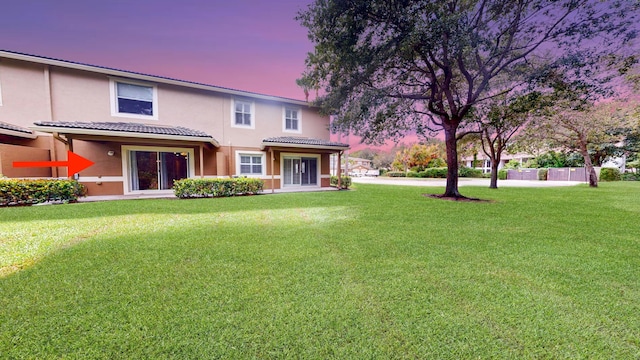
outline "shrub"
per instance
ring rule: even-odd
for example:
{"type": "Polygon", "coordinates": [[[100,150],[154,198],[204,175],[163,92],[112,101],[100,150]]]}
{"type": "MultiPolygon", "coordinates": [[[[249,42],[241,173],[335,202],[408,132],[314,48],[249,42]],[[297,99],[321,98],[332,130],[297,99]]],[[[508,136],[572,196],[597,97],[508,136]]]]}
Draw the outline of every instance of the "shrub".
{"type": "Polygon", "coordinates": [[[538,168],[537,176],[538,180],[542,181],[546,181],[548,177],[548,168],[540,168],[539,170],[538,168]]]}
{"type": "Polygon", "coordinates": [[[459,169],[458,173],[460,177],[478,178],[482,178],[483,174],[482,170],[478,169],[470,168],[465,166],[461,166],[459,169]]]}
{"type": "Polygon", "coordinates": [[[38,203],[43,203],[48,201],[75,202],[78,198],[86,195],[86,187],[75,180],[46,179],[32,180],[10,179],[0,179],[0,206],[13,206],[30,205],[38,203]]]}
{"type": "Polygon", "coordinates": [[[622,176],[622,180],[625,181],[640,181],[640,174],[634,173],[623,173],[622,176]]]}
{"type": "Polygon", "coordinates": [[[445,167],[441,167],[439,168],[430,168],[426,169],[423,173],[425,178],[446,178],[447,176],[447,168],[445,167]]]}
{"type": "Polygon", "coordinates": [[[411,178],[418,178],[423,177],[422,174],[424,173],[420,172],[411,171],[407,173],[406,172],[406,177],[411,178]]]}
{"type": "Polygon", "coordinates": [[[385,176],[392,177],[406,177],[406,174],[404,172],[398,171],[390,171],[386,173],[385,176]]]}
{"type": "Polygon", "coordinates": [[[502,169],[498,170],[498,179],[501,180],[506,180],[507,178],[507,170],[505,169],[502,169]]]}
{"type": "MultiPolygon", "coordinates": [[[[348,189],[351,185],[352,184],[351,177],[347,176],[342,176],[341,179],[341,189],[348,189]]],[[[330,179],[330,185],[334,187],[338,187],[338,177],[336,176],[331,176],[330,179]]]]}
{"type": "Polygon", "coordinates": [[[253,178],[236,178],[232,179],[183,179],[174,181],[173,191],[176,197],[182,198],[205,197],[223,197],[243,195],[251,195],[261,193],[264,187],[264,181],[253,178]]]}
{"type": "Polygon", "coordinates": [[[510,161],[505,164],[504,169],[508,170],[509,169],[517,169],[521,168],[521,164],[520,161],[515,159],[511,159],[510,161]]]}
{"type": "Polygon", "coordinates": [[[622,178],[619,169],[615,168],[602,168],[600,172],[600,181],[620,181],[622,178]]]}

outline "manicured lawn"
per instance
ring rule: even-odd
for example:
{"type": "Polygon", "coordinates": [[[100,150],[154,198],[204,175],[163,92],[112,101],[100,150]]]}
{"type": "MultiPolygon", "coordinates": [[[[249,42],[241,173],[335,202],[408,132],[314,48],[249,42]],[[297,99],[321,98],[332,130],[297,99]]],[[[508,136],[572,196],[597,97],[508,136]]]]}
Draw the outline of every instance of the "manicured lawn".
{"type": "Polygon", "coordinates": [[[526,358],[640,358],[640,183],[606,183],[597,188],[503,189],[461,188],[465,195],[494,200],[489,203],[448,202],[420,196],[443,191],[431,188],[356,185],[354,191],[291,194],[200,200],[141,200],[0,209],[0,358],[223,358],[387,359],[392,358],[526,358]]]}

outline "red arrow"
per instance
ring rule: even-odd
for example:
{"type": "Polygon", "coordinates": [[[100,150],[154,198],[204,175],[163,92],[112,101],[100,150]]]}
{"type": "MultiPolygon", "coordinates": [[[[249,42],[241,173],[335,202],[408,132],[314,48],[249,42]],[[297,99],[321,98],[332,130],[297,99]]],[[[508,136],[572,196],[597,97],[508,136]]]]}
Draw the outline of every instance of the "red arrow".
{"type": "Polygon", "coordinates": [[[27,162],[13,162],[13,167],[68,167],[68,176],[70,177],[79,172],[93,165],[93,162],[70,151],[67,152],[68,157],[68,161],[49,161],[27,162]]]}

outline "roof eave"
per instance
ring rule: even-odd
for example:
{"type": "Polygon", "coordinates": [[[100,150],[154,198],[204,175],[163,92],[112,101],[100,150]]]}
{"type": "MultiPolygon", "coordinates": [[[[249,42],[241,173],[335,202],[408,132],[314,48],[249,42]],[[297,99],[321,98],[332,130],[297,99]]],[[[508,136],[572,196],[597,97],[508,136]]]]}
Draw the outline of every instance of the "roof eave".
{"type": "Polygon", "coordinates": [[[38,131],[49,133],[74,134],[83,135],[105,136],[148,139],[165,140],[172,140],[209,143],[216,147],[220,146],[218,142],[213,138],[209,137],[192,136],[178,135],[162,134],[116,131],[104,130],[86,129],[62,127],[44,126],[32,126],[31,129],[38,131]]]}
{"type": "Polygon", "coordinates": [[[8,129],[0,128],[0,134],[5,135],[16,137],[31,139],[36,139],[37,135],[34,133],[29,133],[18,131],[8,129]]]}
{"type": "Polygon", "coordinates": [[[343,151],[349,149],[349,146],[336,146],[322,145],[300,144],[285,143],[277,142],[262,142],[261,146],[261,150],[263,150],[267,147],[276,147],[299,148],[312,149],[327,150],[343,151]]]}

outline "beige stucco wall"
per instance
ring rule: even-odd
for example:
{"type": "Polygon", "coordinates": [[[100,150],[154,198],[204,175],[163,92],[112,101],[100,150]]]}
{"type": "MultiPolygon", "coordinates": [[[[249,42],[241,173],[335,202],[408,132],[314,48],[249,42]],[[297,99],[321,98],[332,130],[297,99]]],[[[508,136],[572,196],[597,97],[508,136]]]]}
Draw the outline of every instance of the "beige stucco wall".
{"type": "Polygon", "coordinates": [[[2,58],[0,61],[0,86],[2,98],[2,104],[0,107],[0,121],[5,122],[24,127],[32,126],[35,121],[50,120],[47,94],[48,88],[45,81],[44,70],[46,66],[36,64],[21,62],[2,58]]]}
{"type": "Polygon", "coordinates": [[[142,82],[151,85],[157,85],[158,106],[156,119],[111,115],[112,100],[110,79],[135,80],[123,78],[111,77],[105,74],[38,64],[2,58],[0,62],[0,84],[2,91],[2,106],[0,106],[0,120],[24,127],[31,127],[35,121],[108,122],[134,122],[159,125],[180,126],[202,131],[211,135],[223,145],[257,147],[264,138],[279,136],[298,136],[329,140],[329,119],[318,114],[315,110],[305,106],[286,104],[282,102],[238,97],[226,94],[165,84],[142,82]],[[255,128],[241,128],[232,126],[234,99],[250,100],[253,104],[255,128]],[[283,131],[283,112],[285,106],[301,110],[301,133],[283,131]],[[48,78],[46,68],[49,72],[48,78]]]}

